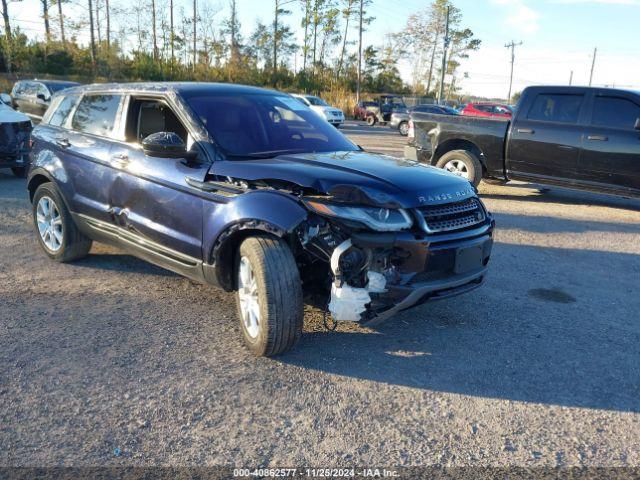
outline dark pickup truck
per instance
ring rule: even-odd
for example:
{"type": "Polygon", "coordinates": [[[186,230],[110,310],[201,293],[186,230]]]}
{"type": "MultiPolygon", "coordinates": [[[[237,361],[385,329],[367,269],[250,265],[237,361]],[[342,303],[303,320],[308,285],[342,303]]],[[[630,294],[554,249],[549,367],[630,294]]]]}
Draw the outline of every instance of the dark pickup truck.
{"type": "Polygon", "coordinates": [[[630,196],[640,196],[640,92],[601,88],[544,86],[525,89],[511,121],[483,118],[414,113],[409,134],[409,144],[405,149],[405,157],[442,168],[466,178],[477,187],[482,179],[490,183],[520,180],[630,196]]]}

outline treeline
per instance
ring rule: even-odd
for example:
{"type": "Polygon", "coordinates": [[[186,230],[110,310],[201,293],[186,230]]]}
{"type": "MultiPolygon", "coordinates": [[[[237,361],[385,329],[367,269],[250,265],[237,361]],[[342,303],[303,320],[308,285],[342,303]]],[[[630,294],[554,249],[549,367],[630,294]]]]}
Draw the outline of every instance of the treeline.
{"type": "Polygon", "coordinates": [[[359,84],[362,92],[410,92],[435,96],[439,89],[440,74],[444,66],[447,97],[456,95],[459,62],[480,45],[471,31],[461,27],[462,13],[448,0],[435,0],[423,11],[410,15],[404,28],[395,34],[384,36],[377,45],[360,45],[359,40],[374,19],[370,11],[374,0],[269,0],[273,14],[268,23],[257,20],[248,36],[243,36],[238,14],[239,7],[248,8],[247,2],[230,0],[226,14],[210,0],[191,0],[177,7],[172,0],[144,0],[138,3],[118,3],[114,0],[81,0],[82,4],[71,4],[69,0],[40,0],[42,24],[22,29],[12,26],[10,4],[2,0],[4,35],[0,38],[1,64],[5,72],[16,74],[68,76],[103,80],[194,80],[231,82],[271,86],[279,89],[313,92],[355,92],[359,84]],[[397,66],[402,58],[410,59],[413,74],[411,85],[404,84],[397,66]],[[449,8],[450,32],[447,43],[447,62],[440,62],[444,53],[446,10],[449,8]],[[292,9],[302,13],[302,22],[292,26],[292,9]],[[302,44],[298,44],[294,31],[304,32],[302,44]],[[35,30],[44,32],[44,40],[35,40],[35,30]]]}

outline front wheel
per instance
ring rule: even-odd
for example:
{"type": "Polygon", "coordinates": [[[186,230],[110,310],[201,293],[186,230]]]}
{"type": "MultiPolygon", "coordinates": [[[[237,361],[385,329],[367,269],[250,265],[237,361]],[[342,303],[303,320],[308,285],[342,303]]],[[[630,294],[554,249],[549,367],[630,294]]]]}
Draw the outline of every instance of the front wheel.
{"type": "Polygon", "coordinates": [[[398,128],[399,132],[402,136],[408,136],[409,130],[409,126],[408,122],[404,121],[406,122],[401,122],[398,128]]]}
{"type": "Polygon", "coordinates": [[[27,171],[26,167],[12,167],[11,169],[13,174],[17,177],[20,178],[25,178],[26,176],[27,171]]]}
{"type": "Polygon", "coordinates": [[[268,236],[258,236],[245,239],[240,246],[236,260],[237,306],[241,328],[246,345],[255,356],[273,356],[291,349],[301,336],[303,323],[303,306],[301,282],[296,262],[288,245],[279,238],[268,236]]]}
{"type": "Polygon", "coordinates": [[[454,150],[444,154],[437,162],[436,166],[466,179],[477,187],[482,179],[482,166],[479,160],[475,154],[466,150],[454,150]]]}
{"type": "Polygon", "coordinates": [[[375,116],[371,115],[370,115],[366,117],[366,122],[368,126],[374,126],[376,122],[376,120],[375,116]]]}

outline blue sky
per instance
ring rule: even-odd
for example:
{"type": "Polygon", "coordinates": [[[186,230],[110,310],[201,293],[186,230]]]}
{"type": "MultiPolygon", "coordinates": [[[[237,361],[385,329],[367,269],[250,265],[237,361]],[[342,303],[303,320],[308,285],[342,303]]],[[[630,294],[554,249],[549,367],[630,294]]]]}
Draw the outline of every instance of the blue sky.
{"type": "MultiPolygon", "coordinates": [[[[524,43],[517,50],[513,89],[518,90],[529,84],[544,83],[568,83],[572,69],[574,84],[588,84],[593,48],[599,47],[593,84],[622,86],[640,89],[640,44],[637,40],[637,30],[640,25],[640,0],[453,0],[464,13],[463,24],[472,29],[483,42],[481,49],[462,65],[461,72],[467,72],[469,77],[462,85],[464,90],[473,94],[496,97],[507,96],[510,52],[503,46],[513,39],[524,43]]],[[[424,7],[426,0],[374,0],[370,11],[376,18],[365,37],[365,44],[379,45],[384,35],[401,29],[409,14],[424,7]]],[[[238,7],[244,33],[248,34],[258,19],[264,22],[272,21],[273,0],[238,0],[238,7]]],[[[20,25],[39,35],[39,18],[31,12],[39,12],[39,0],[24,0],[10,4],[11,18],[26,20],[20,25]]],[[[303,33],[299,31],[301,10],[296,1],[287,6],[294,12],[287,20],[291,26],[298,30],[300,41],[303,33]]],[[[198,0],[219,7],[213,22],[218,22],[228,13],[228,0],[198,0]]],[[[409,66],[404,62],[401,67],[402,75],[409,81],[409,66]]],[[[175,0],[179,4],[190,5],[189,0],[175,0]]],[[[356,31],[350,32],[355,40],[356,31]]],[[[160,4],[169,0],[156,0],[160,4]]]]}

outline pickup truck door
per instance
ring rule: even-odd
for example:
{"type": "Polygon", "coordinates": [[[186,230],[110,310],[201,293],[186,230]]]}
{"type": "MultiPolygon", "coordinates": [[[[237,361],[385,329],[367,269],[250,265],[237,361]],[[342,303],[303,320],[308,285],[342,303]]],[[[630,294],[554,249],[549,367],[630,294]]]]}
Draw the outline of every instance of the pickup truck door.
{"type": "Polygon", "coordinates": [[[187,182],[187,178],[202,182],[210,166],[208,162],[188,162],[184,159],[152,157],[145,154],[141,146],[141,140],[152,133],[171,130],[182,137],[190,145],[189,133],[165,101],[160,99],[139,99],[132,96],[129,100],[126,122],[125,142],[121,142],[112,149],[113,162],[119,173],[112,187],[111,195],[118,220],[121,227],[122,243],[124,248],[152,262],[187,276],[192,276],[202,258],[203,202],[200,192],[187,182]]]}
{"type": "Polygon", "coordinates": [[[630,188],[640,190],[640,131],[635,128],[637,122],[640,117],[640,101],[632,96],[621,93],[596,93],[593,98],[589,125],[586,129],[584,135],[583,151],[580,161],[580,169],[584,176],[585,180],[618,188],[630,188]]]}
{"type": "Polygon", "coordinates": [[[547,178],[564,179],[572,181],[576,180],[584,127],[581,123],[586,111],[585,94],[569,94],[539,93],[530,103],[522,106],[527,111],[518,111],[513,123],[507,140],[506,159],[506,170],[514,178],[520,175],[529,178],[547,178]]]}

